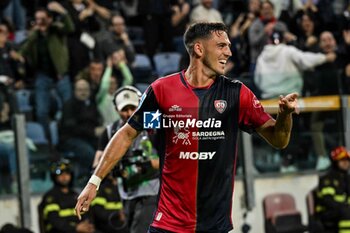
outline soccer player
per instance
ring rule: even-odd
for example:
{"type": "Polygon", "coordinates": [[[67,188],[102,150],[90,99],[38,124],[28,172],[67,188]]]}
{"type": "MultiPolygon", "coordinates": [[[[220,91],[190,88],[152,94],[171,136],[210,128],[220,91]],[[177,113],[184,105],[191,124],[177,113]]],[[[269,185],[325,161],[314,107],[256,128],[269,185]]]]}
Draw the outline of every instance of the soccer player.
{"type": "Polygon", "coordinates": [[[221,23],[212,23],[202,22],[191,25],[185,33],[184,38],[186,48],[190,56],[190,64],[187,69],[157,80],[152,83],[141,98],[140,106],[129,120],[113,137],[106,148],[97,168],[79,197],[76,206],[76,212],[79,218],[81,213],[87,211],[101,181],[121,158],[129,147],[135,137],[146,128],[160,128],[164,135],[163,139],[165,151],[164,155],[160,155],[161,186],[159,192],[158,204],[148,233],[161,232],[229,232],[232,228],[232,200],[236,160],[238,128],[248,132],[257,131],[268,143],[277,148],[283,148],[288,145],[292,126],[292,113],[297,111],[297,94],[293,93],[279,99],[279,111],[276,120],[266,113],[254,94],[244,85],[240,82],[231,80],[223,76],[226,62],[231,55],[230,46],[226,26],[221,23]]]}

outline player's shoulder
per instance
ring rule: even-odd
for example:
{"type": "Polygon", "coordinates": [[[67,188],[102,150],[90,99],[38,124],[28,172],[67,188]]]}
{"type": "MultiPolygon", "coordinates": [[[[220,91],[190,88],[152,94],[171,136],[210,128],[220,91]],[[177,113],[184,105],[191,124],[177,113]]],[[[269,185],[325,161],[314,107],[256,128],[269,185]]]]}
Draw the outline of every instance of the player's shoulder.
{"type": "Polygon", "coordinates": [[[177,72],[175,73],[170,74],[166,76],[164,76],[159,78],[153,82],[154,84],[163,83],[171,82],[178,79],[180,77],[181,73],[182,72],[177,72]]]}
{"type": "Polygon", "coordinates": [[[180,82],[179,83],[181,76],[181,72],[176,72],[178,73],[175,73],[162,77],[159,78],[152,83],[151,86],[153,89],[157,89],[167,87],[173,87],[177,86],[180,82]]]}

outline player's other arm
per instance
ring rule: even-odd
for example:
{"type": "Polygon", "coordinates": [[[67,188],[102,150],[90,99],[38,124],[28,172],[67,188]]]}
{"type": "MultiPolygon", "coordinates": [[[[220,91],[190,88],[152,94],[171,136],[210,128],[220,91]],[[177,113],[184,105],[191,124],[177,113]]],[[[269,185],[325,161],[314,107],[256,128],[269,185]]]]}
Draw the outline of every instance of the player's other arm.
{"type": "Polygon", "coordinates": [[[280,95],[279,104],[279,109],[278,114],[276,120],[270,119],[261,126],[256,129],[256,132],[260,135],[270,144],[274,147],[280,149],[286,148],[289,142],[291,133],[292,125],[292,116],[293,112],[298,113],[297,104],[297,98],[298,96],[295,92],[284,97],[280,95]]]}

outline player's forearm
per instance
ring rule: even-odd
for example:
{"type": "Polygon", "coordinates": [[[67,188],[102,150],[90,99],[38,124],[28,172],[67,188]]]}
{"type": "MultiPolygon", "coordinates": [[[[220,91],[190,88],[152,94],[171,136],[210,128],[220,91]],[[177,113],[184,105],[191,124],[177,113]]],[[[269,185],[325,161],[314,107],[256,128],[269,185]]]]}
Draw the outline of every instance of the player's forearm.
{"type": "Polygon", "coordinates": [[[115,165],[123,156],[131,145],[133,140],[137,135],[137,131],[132,129],[131,131],[130,126],[127,125],[122,128],[113,136],[111,140],[108,144],[96,169],[94,173],[94,174],[102,179],[112,170],[115,165]]]}
{"type": "Polygon", "coordinates": [[[292,113],[282,113],[278,114],[274,128],[273,137],[273,145],[277,148],[282,149],[286,147],[288,145],[290,138],[292,126],[292,113]]]}

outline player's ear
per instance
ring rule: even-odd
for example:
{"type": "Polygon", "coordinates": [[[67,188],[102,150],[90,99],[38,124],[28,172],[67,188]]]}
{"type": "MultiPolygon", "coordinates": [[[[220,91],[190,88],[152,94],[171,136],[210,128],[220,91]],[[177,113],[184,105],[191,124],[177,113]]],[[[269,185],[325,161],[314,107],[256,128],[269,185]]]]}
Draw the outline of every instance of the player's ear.
{"type": "Polygon", "coordinates": [[[193,48],[194,54],[195,55],[199,57],[201,57],[203,54],[203,48],[204,50],[203,45],[202,43],[198,41],[198,42],[195,43],[193,48]]]}

